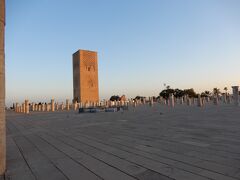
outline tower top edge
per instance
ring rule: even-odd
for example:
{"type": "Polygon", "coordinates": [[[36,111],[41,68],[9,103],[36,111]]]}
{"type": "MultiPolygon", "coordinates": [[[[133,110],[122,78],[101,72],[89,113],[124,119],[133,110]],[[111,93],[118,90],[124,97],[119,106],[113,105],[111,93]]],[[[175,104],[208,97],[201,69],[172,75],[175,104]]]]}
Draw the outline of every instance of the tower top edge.
{"type": "Polygon", "coordinates": [[[73,54],[81,53],[82,52],[86,52],[97,53],[97,51],[88,50],[80,49],[78,50],[74,53],[73,54]]]}

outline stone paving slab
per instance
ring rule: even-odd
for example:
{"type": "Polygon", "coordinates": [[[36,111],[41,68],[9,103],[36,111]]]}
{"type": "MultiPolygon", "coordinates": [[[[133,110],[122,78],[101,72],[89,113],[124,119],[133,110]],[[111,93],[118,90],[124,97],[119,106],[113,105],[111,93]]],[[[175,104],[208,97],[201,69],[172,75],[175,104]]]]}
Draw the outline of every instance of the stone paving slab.
{"type": "MultiPolygon", "coordinates": [[[[53,112],[34,112],[28,115],[7,112],[7,166],[6,179],[17,180],[32,180],[36,179],[45,180],[58,180],[62,179],[75,180],[93,180],[103,179],[116,180],[121,179],[125,180],[129,179],[152,180],[168,180],[172,179],[181,180],[205,180],[209,179],[218,180],[240,180],[240,107],[235,107],[231,105],[223,105],[219,106],[209,105],[201,108],[193,106],[178,105],[174,108],[156,104],[152,107],[142,105],[138,107],[129,109],[129,111],[110,113],[89,113],[79,114],[73,111],[53,112]]],[[[0,180],[4,178],[0,176],[0,180]]]]}

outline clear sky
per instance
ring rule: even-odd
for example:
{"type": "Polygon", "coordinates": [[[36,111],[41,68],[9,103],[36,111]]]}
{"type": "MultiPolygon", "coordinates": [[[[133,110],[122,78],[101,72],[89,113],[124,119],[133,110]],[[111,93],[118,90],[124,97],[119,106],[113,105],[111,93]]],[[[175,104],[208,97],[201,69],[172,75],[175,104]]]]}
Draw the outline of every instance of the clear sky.
{"type": "Polygon", "coordinates": [[[137,95],[149,96],[156,95],[164,88],[163,84],[165,83],[173,88],[193,88],[199,92],[217,87],[222,90],[226,85],[231,91],[231,85],[240,85],[240,0],[234,0],[100,0],[6,0],[6,87],[7,103],[28,99],[32,101],[44,101],[54,97],[57,100],[61,101],[67,98],[72,99],[72,54],[79,49],[85,49],[97,51],[99,60],[99,86],[101,99],[108,98],[112,95],[116,94],[120,95],[124,94],[131,98],[137,95]]]}

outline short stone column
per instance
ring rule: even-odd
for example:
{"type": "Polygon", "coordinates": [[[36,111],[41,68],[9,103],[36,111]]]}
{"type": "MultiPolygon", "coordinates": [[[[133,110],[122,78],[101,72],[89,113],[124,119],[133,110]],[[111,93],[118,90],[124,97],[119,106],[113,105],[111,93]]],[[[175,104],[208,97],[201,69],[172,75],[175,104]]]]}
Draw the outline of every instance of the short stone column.
{"type": "Polygon", "coordinates": [[[43,107],[44,108],[46,107],[44,105],[46,104],[39,104],[39,111],[43,111],[43,107]]]}
{"type": "Polygon", "coordinates": [[[25,109],[26,111],[25,107],[25,103],[22,103],[22,113],[25,113],[25,109]]]}
{"type": "Polygon", "coordinates": [[[37,111],[41,111],[41,104],[37,104],[37,111]]]}
{"type": "Polygon", "coordinates": [[[199,96],[198,94],[197,105],[198,107],[202,107],[203,105],[202,99],[200,94],[199,96]]]}
{"type": "MultiPolygon", "coordinates": [[[[79,108],[83,108],[83,103],[81,102],[79,102],[79,108]]],[[[104,102],[104,106],[106,106],[106,102],[104,102]]]]}
{"type": "Polygon", "coordinates": [[[223,95],[223,103],[226,104],[227,102],[227,94],[225,92],[223,95]]]}
{"type": "Polygon", "coordinates": [[[76,111],[78,108],[78,103],[76,101],[74,104],[74,110],[76,111]]]}
{"type": "Polygon", "coordinates": [[[187,100],[187,105],[190,106],[191,106],[192,103],[191,98],[187,97],[186,102],[187,100]]]}
{"type": "Polygon", "coordinates": [[[149,97],[149,106],[152,107],[153,105],[153,98],[151,97],[149,97]]]}
{"type": "Polygon", "coordinates": [[[19,112],[19,105],[20,104],[16,103],[15,108],[15,112],[19,112]]]}
{"type": "Polygon", "coordinates": [[[192,103],[194,106],[195,102],[195,98],[194,97],[190,99],[192,99],[192,103]]]}
{"type": "Polygon", "coordinates": [[[170,94],[169,95],[169,105],[170,107],[174,107],[175,105],[174,95],[172,93],[170,94]]]}
{"type": "Polygon", "coordinates": [[[24,104],[25,109],[24,113],[25,111],[25,114],[29,114],[29,101],[27,100],[25,100],[25,106],[24,104]]]}
{"type": "Polygon", "coordinates": [[[55,110],[55,104],[54,99],[51,99],[51,111],[54,112],[55,110]]]}
{"type": "Polygon", "coordinates": [[[239,86],[232,86],[233,96],[233,102],[235,106],[238,106],[239,104],[239,86]]]}
{"type": "Polygon", "coordinates": [[[206,102],[209,102],[210,101],[210,97],[208,95],[206,98],[206,102]]]}
{"type": "Polygon", "coordinates": [[[205,106],[206,102],[204,101],[206,101],[204,97],[202,97],[202,105],[205,106]]]}
{"type": "Polygon", "coordinates": [[[66,101],[66,110],[69,111],[70,107],[68,98],[66,101]]]}
{"type": "Polygon", "coordinates": [[[46,103],[42,103],[41,105],[40,103],[40,111],[47,111],[47,104],[46,103]]]}
{"type": "Polygon", "coordinates": [[[143,98],[143,104],[146,104],[146,100],[147,99],[143,98]]]}
{"type": "Polygon", "coordinates": [[[214,105],[218,105],[219,104],[219,100],[217,95],[214,95],[213,98],[213,103],[214,105]]]}
{"type": "Polygon", "coordinates": [[[64,103],[62,101],[61,106],[61,110],[64,110],[64,103]]]}
{"type": "Polygon", "coordinates": [[[35,111],[35,103],[32,103],[32,111],[35,111]]]}
{"type": "Polygon", "coordinates": [[[133,103],[134,108],[135,107],[137,106],[137,102],[135,100],[133,103]]]}
{"type": "Polygon", "coordinates": [[[184,101],[183,97],[180,97],[180,103],[181,105],[185,102],[184,101]]]}
{"type": "Polygon", "coordinates": [[[163,102],[163,104],[166,105],[167,103],[167,101],[164,97],[163,102]]]}
{"type": "Polygon", "coordinates": [[[227,94],[227,104],[230,104],[231,102],[231,98],[230,94],[227,94]]]}
{"type": "Polygon", "coordinates": [[[47,112],[49,112],[51,107],[49,103],[46,104],[47,108],[47,112]]]}

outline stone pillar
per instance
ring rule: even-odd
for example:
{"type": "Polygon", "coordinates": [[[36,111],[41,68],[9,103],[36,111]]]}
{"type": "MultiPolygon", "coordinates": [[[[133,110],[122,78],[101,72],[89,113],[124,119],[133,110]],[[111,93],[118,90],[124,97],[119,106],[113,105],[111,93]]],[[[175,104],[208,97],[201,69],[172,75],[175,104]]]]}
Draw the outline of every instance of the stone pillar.
{"type": "Polygon", "coordinates": [[[25,107],[25,103],[22,103],[22,113],[25,113],[25,109],[26,111],[25,107]]]}
{"type": "Polygon", "coordinates": [[[70,109],[69,100],[67,98],[66,103],[66,110],[68,111],[70,109]]]}
{"type": "Polygon", "coordinates": [[[205,103],[205,98],[203,96],[202,101],[202,105],[205,106],[206,102],[205,103]]]}
{"type": "Polygon", "coordinates": [[[43,110],[43,107],[41,107],[45,104],[39,104],[38,106],[38,110],[41,111],[43,110]]]}
{"type": "Polygon", "coordinates": [[[199,96],[198,94],[197,105],[198,107],[202,107],[203,105],[202,99],[200,94],[199,96]]]}
{"type": "Polygon", "coordinates": [[[5,172],[6,166],[6,133],[5,114],[5,52],[4,48],[5,26],[5,0],[0,0],[0,175],[1,175],[5,172]]]}
{"type": "Polygon", "coordinates": [[[174,99],[174,95],[172,94],[173,93],[169,94],[169,105],[172,107],[174,107],[175,103],[174,99]]]}
{"type": "Polygon", "coordinates": [[[238,106],[239,104],[239,89],[238,91],[239,87],[240,86],[232,86],[233,94],[233,101],[235,106],[238,106]]]}
{"type": "Polygon", "coordinates": [[[227,94],[225,92],[223,95],[223,103],[226,104],[227,102],[227,94]]]}
{"type": "Polygon", "coordinates": [[[45,106],[47,106],[44,102],[42,105],[42,111],[46,111],[47,107],[45,106]]]}
{"type": "Polygon", "coordinates": [[[184,101],[183,97],[180,97],[180,103],[181,105],[185,102],[184,101]]]}
{"type": "Polygon", "coordinates": [[[74,107],[75,112],[76,111],[78,106],[78,103],[75,101],[73,105],[74,107]]]}
{"type": "Polygon", "coordinates": [[[51,111],[54,112],[55,110],[55,106],[54,99],[51,99],[51,111]]]}
{"type": "Polygon", "coordinates": [[[135,101],[134,100],[133,106],[136,107],[137,106],[137,102],[135,101]]]}
{"type": "Polygon", "coordinates": [[[195,98],[194,97],[190,99],[192,99],[192,103],[194,106],[195,102],[195,98]]]}
{"type": "Polygon", "coordinates": [[[60,104],[56,103],[56,108],[57,112],[59,109],[59,105],[60,104]]]}
{"type": "MultiPolygon", "coordinates": [[[[81,102],[79,102],[79,108],[83,108],[83,103],[81,102]]],[[[107,102],[103,102],[105,103],[107,102]]],[[[104,105],[105,105],[106,104],[104,104],[104,105]]]]}
{"type": "Polygon", "coordinates": [[[149,97],[149,106],[152,107],[153,105],[153,98],[151,97],[149,97]]]}
{"type": "Polygon", "coordinates": [[[188,95],[186,101],[187,99],[187,105],[190,106],[191,106],[191,98],[189,98],[188,95]]]}
{"type": "Polygon", "coordinates": [[[32,111],[35,111],[35,103],[32,103],[32,111]]]}
{"type": "Polygon", "coordinates": [[[231,98],[230,94],[227,94],[227,104],[230,104],[231,102],[231,98]]]}
{"type": "Polygon", "coordinates": [[[210,101],[210,97],[208,95],[206,98],[206,102],[209,102],[210,101]]]}
{"type": "Polygon", "coordinates": [[[46,107],[47,112],[51,111],[50,110],[50,104],[48,103],[47,102],[46,107]]]}
{"type": "Polygon", "coordinates": [[[25,100],[25,106],[24,104],[25,110],[23,111],[27,114],[29,114],[29,101],[27,100],[25,100]]]}
{"type": "Polygon", "coordinates": [[[218,97],[219,96],[215,95],[213,97],[213,103],[214,105],[218,105],[219,103],[218,97]]]}
{"type": "Polygon", "coordinates": [[[147,99],[143,98],[143,104],[146,104],[146,100],[147,99]]]}
{"type": "Polygon", "coordinates": [[[15,108],[15,112],[19,112],[19,108],[18,103],[16,103],[15,108]]]}

